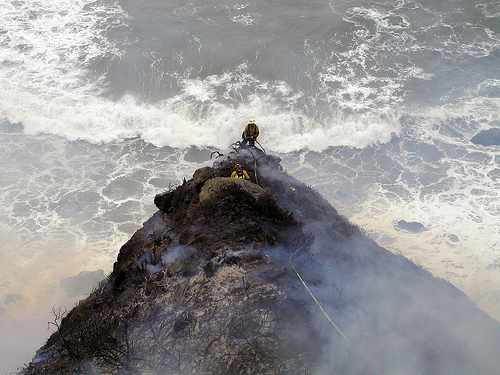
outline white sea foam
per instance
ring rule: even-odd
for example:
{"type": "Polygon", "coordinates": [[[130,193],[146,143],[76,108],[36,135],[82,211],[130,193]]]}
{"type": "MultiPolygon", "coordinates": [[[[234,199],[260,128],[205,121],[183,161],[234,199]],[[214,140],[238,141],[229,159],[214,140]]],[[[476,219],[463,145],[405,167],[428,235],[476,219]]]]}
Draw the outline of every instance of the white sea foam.
{"type": "MultiPolygon", "coordinates": [[[[129,94],[118,101],[108,99],[101,95],[101,77],[88,78],[84,63],[99,59],[119,59],[124,52],[104,37],[111,23],[115,28],[127,20],[127,15],[115,4],[89,5],[83,0],[70,0],[40,4],[35,1],[25,1],[15,7],[10,3],[2,3],[0,14],[6,32],[3,36],[6,43],[0,50],[5,67],[0,71],[0,79],[3,89],[0,99],[0,116],[12,123],[22,123],[27,134],[50,133],[72,140],[84,140],[95,143],[108,142],[138,136],[158,146],[168,145],[173,147],[206,146],[224,147],[238,139],[248,117],[255,117],[263,130],[262,141],[275,145],[277,151],[286,152],[309,147],[318,150],[337,145],[361,147],[374,143],[387,141],[393,132],[398,132],[398,125],[391,116],[372,114],[348,117],[335,115],[319,120],[311,119],[295,107],[304,95],[291,89],[285,82],[261,82],[247,72],[244,63],[233,71],[200,79],[184,78],[180,80],[182,91],[172,98],[155,103],[141,103],[129,94]],[[258,92],[239,103],[232,99],[256,87],[258,92]]],[[[343,106],[353,109],[374,108],[365,101],[374,96],[374,102],[390,102],[397,87],[390,89],[391,83],[378,90],[369,87],[370,83],[357,83],[350,81],[330,100],[340,99],[343,106]]]]}
{"type": "MultiPolygon", "coordinates": [[[[322,150],[331,146],[344,145],[361,148],[371,144],[387,142],[393,133],[399,134],[398,112],[395,108],[403,104],[404,98],[402,91],[406,83],[412,80],[430,80],[433,76],[411,61],[385,65],[388,51],[405,54],[409,51],[434,50],[446,56],[461,50],[471,55],[486,56],[499,45],[499,37],[491,30],[469,43],[443,39],[440,50],[429,43],[409,39],[408,29],[413,23],[404,12],[404,5],[388,11],[376,8],[354,7],[345,13],[344,20],[355,24],[358,32],[366,32],[353,45],[340,52],[331,51],[331,58],[318,58],[314,63],[322,68],[318,75],[318,92],[302,92],[283,81],[262,81],[249,73],[245,62],[231,70],[199,79],[179,77],[180,92],[168,99],[154,103],[143,103],[129,94],[118,101],[108,99],[102,95],[103,76],[91,77],[84,67],[93,61],[102,60],[109,64],[123,56],[123,46],[114,45],[106,36],[110,31],[128,24],[128,15],[116,4],[99,4],[81,0],[62,1],[41,3],[34,1],[1,4],[0,15],[2,19],[4,44],[0,50],[4,65],[0,73],[0,79],[3,89],[0,99],[0,117],[14,123],[22,123],[29,134],[52,133],[74,140],[81,139],[96,143],[106,142],[138,136],[159,146],[168,145],[176,147],[205,146],[224,147],[239,137],[240,130],[248,117],[256,117],[264,130],[262,139],[276,146],[281,153],[307,148],[322,150]],[[316,100],[328,103],[328,107],[312,115],[301,103],[313,108],[316,100]],[[353,113],[340,115],[339,111],[353,113]]],[[[225,8],[239,22],[249,14],[246,3],[225,8]]],[[[432,14],[431,28],[449,28],[438,14],[432,14]]],[[[321,45],[306,40],[305,46],[311,54],[318,53],[321,45]]],[[[196,6],[189,6],[189,13],[192,17],[197,11],[196,6]]],[[[465,21],[460,27],[474,27],[465,21]]]]}
{"type": "Polygon", "coordinates": [[[496,1],[486,1],[486,2],[478,4],[476,4],[476,7],[481,10],[486,17],[491,18],[496,18],[500,17],[500,4],[496,1]]]}
{"type": "MultiPolygon", "coordinates": [[[[493,315],[498,311],[500,255],[498,232],[500,218],[498,149],[473,145],[468,141],[477,131],[498,126],[500,102],[499,80],[489,79],[460,92],[455,101],[441,105],[405,105],[407,82],[431,83],[435,72],[411,57],[439,56],[437,61],[454,62],[460,57],[482,58],[499,49],[499,37],[487,28],[471,41],[466,36],[478,28],[469,22],[454,24],[444,22],[442,15],[416,3],[400,2],[394,10],[386,11],[380,6],[352,8],[344,14],[345,23],[357,25],[348,43],[333,51],[326,37],[304,41],[305,52],[315,56],[309,76],[312,91],[303,91],[284,80],[264,80],[251,73],[249,61],[240,61],[236,67],[200,78],[178,73],[179,91],[167,99],[145,103],[130,94],[114,101],[105,97],[103,76],[94,76],[85,69],[97,60],[108,66],[123,57],[125,46],[115,44],[106,34],[127,26],[129,16],[115,3],[78,0],[50,1],[0,1],[0,85],[0,119],[22,123],[25,134],[2,134],[1,153],[0,215],[1,255],[11,267],[3,268],[1,289],[4,312],[9,316],[33,305],[40,309],[41,302],[62,303],[60,290],[52,300],[58,279],[86,270],[103,269],[108,272],[120,246],[156,209],[152,203],[153,195],[190,177],[198,166],[210,163],[208,146],[223,149],[239,138],[248,118],[256,118],[262,132],[259,140],[268,152],[280,153],[288,170],[305,182],[319,189],[340,211],[376,237],[380,244],[407,256],[458,286],[493,315]],[[416,235],[394,226],[401,219],[421,222],[426,230],[416,235]],[[392,148],[394,134],[409,147],[392,148]],[[402,59],[387,65],[384,60],[391,54],[402,59]],[[132,137],[138,137],[162,148],[156,148],[132,137]],[[13,303],[4,303],[8,294],[13,296],[13,303]],[[421,25],[415,34],[410,29],[414,24],[421,25]]],[[[262,20],[243,3],[225,10],[233,24],[251,27],[262,20]]],[[[490,20],[498,16],[498,6],[492,1],[477,6],[490,20]]],[[[177,9],[178,17],[196,17],[196,3],[177,9]]],[[[202,15],[211,26],[220,21],[211,14],[202,15]]],[[[149,52],[154,64],[161,66],[157,52],[149,52]]]]}
{"type": "MultiPolygon", "coordinates": [[[[4,1],[0,3],[0,17],[4,32],[0,58],[3,62],[3,67],[0,71],[0,82],[2,86],[0,97],[0,116],[11,122],[21,122],[30,134],[42,132],[64,135],[71,139],[78,138],[80,133],[87,129],[95,133],[89,137],[95,139],[97,131],[102,137],[102,142],[114,137],[98,127],[110,120],[100,115],[104,112],[113,111],[114,105],[98,97],[100,90],[97,84],[101,77],[97,77],[93,82],[86,79],[86,73],[83,68],[84,63],[107,56],[118,59],[121,52],[109,43],[105,35],[110,23],[117,27],[125,16],[115,4],[88,6],[89,1],[69,0],[48,2],[26,1],[13,3],[4,1]]],[[[119,134],[129,134],[123,128],[119,134]]]]}

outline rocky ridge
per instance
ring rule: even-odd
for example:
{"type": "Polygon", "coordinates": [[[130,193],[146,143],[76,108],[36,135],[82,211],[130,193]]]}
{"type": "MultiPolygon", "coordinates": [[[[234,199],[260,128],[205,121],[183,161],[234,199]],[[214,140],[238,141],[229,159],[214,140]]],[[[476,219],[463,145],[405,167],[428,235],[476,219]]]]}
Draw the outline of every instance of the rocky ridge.
{"type": "Polygon", "coordinates": [[[390,253],[365,236],[360,229],[342,217],[319,193],[296,180],[283,171],[279,158],[249,149],[238,149],[218,158],[212,166],[195,171],[192,179],[154,198],[159,210],[121,248],[112,272],[90,296],[65,315],[56,316],[56,330],[22,374],[138,373],[143,374],[319,374],[498,374],[500,367],[500,325],[480,310],[452,285],[431,275],[402,256],[390,253]],[[241,164],[250,174],[251,182],[229,177],[235,163],[241,164]]]}

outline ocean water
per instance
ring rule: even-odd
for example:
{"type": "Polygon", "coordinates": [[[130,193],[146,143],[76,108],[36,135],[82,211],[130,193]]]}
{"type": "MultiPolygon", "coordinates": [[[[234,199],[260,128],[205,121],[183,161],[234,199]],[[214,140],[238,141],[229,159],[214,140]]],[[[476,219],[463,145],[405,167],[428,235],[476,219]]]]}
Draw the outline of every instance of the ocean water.
{"type": "Polygon", "coordinates": [[[90,292],[95,280],[81,276],[100,270],[108,275],[121,245],[155,212],[154,195],[190,178],[195,169],[212,163],[211,152],[224,150],[238,139],[248,119],[254,117],[261,130],[260,142],[267,152],[279,155],[287,172],[317,189],[343,214],[383,246],[410,259],[460,288],[493,318],[500,319],[500,147],[475,145],[469,140],[480,131],[500,126],[500,3],[488,0],[425,1],[218,1],[102,0],[0,0],[0,262],[0,372],[12,371],[28,362],[50,333],[51,310],[63,305],[69,310],[81,297],[63,281],[79,276],[90,292]],[[397,225],[402,220],[421,223],[422,230],[414,232],[397,225]]]}

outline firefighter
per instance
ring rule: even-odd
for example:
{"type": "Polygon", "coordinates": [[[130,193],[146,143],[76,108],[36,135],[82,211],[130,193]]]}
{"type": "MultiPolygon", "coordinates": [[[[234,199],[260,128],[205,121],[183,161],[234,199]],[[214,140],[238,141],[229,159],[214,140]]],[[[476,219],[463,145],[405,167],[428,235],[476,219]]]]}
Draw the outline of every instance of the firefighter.
{"type": "Polygon", "coordinates": [[[240,164],[236,164],[234,168],[235,170],[232,172],[231,177],[234,178],[238,178],[248,180],[250,180],[250,178],[247,172],[242,168],[240,164]]]}
{"type": "Polygon", "coordinates": [[[243,140],[241,144],[242,144],[243,147],[246,147],[248,143],[250,147],[255,147],[255,142],[257,138],[259,135],[259,129],[257,125],[256,126],[255,121],[254,119],[250,119],[242,135],[243,140]]]}

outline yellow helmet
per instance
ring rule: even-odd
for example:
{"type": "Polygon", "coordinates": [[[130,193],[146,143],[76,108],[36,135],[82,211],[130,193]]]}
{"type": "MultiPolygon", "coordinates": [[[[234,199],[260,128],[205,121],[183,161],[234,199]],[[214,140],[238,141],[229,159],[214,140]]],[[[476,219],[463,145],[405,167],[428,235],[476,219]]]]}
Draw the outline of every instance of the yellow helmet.
{"type": "Polygon", "coordinates": [[[252,119],[249,119],[248,123],[251,124],[255,124],[255,119],[251,118],[252,119]]]}
{"type": "Polygon", "coordinates": [[[233,167],[236,169],[242,168],[241,167],[241,165],[239,164],[237,164],[233,167]]]}

